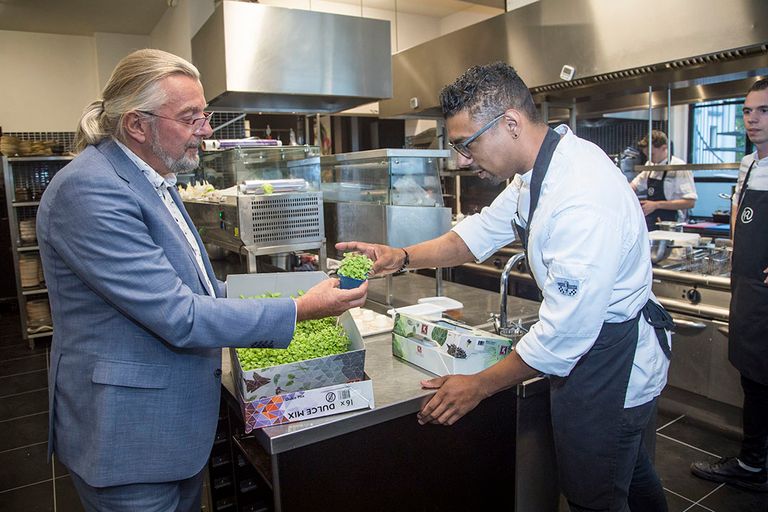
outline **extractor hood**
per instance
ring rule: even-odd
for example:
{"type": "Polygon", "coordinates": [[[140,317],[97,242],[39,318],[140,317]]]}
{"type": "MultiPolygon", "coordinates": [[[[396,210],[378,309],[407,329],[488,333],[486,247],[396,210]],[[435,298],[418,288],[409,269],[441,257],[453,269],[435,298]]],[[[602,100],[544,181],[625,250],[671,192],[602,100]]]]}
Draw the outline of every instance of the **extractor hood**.
{"type": "MultiPolygon", "coordinates": [[[[666,0],[541,0],[472,25],[396,54],[392,57],[393,98],[380,102],[380,117],[441,117],[438,100],[440,90],[473,65],[504,61],[515,67],[532,91],[537,103],[566,104],[573,107],[580,116],[601,109],[628,109],[638,107],[617,96],[634,95],[646,104],[648,87],[673,89],[672,100],[683,102],[710,89],[713,79],[733,83],[742,95],[748,79],[768,72],[768,0],[681,0],[670,2],[666,0]],[[565,65],[576,71],[571,79],[561,78],[565,65]]],[[[725,87],[716,93],[725,94],[725,87]]]]}
{"type": "Polygon", "coordinates": [[[390,28],[388,21],[276,7],[243,2],[225,0],[218,5],[211,16],[192,39],[192,60],[199,70],[207,99],[211,109],[279,113],[315,113],[336,112],[392,96],[390,28]]]}

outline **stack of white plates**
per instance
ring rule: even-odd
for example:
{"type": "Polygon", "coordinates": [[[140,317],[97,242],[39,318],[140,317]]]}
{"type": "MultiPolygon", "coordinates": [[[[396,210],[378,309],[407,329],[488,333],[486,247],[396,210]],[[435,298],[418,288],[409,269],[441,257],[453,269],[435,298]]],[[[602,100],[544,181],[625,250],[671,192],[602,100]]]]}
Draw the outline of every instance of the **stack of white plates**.
{"type": "Polygon", "coordinates": [[[19,222],[20,238],[23,243],[34,244],[36,241],[36,230],[35,219],[26,219],[19,222]]]}
{"type": "Polygon", "coordinates": [[[22,288],[31,288],[38,287],[41,281],[40,277],[41,271],[41,267],[39,257],[36,255],[26,255],[22,254],[19,259],[19,265],[20,279],[22,288]]]}
{"type": "Polygon", "coordinates": [[[18,138],[6,135],[3,135],[0,139],[0,153],[7,156],[14,156],[20,153],[20,142],[21,142],[18,138]]]}
{"type": "Polygon", "coordinates": [[[37,329],[43,326],[51,326],[51,316],[49,303],[47,299],[40,299],[26,302],[27,312],[27,323],[29,328],[37,329]]]}

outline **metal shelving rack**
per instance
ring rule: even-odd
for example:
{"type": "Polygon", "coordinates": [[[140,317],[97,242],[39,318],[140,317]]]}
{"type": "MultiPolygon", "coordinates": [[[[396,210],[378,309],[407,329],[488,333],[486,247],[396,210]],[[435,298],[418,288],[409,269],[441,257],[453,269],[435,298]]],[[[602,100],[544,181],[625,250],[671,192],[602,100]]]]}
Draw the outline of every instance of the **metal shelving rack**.
{"type": "Polygon", "coordinates": [[[35,339],[52,335],[52,330],[37,331],[29,326],[27,301],[47,299],[47,290],[43,278],[37,287],[22,287],[21,264],[22,258],[28,255],[39,257],[39,248],[36,241],[27,236],[22,238],[21,221],[35,220],[40,197],[55,173],[68,163],[74,157],[54,156],[5,157],[1,159],[7,200],[8,218],[10,226],[11,244],[23,338],[33,349],[35,345],[35,339]]]}

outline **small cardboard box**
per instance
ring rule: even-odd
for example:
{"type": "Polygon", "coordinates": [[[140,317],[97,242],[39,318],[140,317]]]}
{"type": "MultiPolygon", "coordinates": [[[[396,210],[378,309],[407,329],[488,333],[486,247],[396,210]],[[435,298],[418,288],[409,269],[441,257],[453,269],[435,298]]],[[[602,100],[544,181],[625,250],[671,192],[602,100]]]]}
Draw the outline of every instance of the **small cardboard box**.
{"type": "MultiPolygon", "coordinates": [[[[293,392],[304,391],[364,380],[365,347],[359,331],[350,313],[346,312],[339,317],[341,324],[350,340],[349,350],[345,353],[252,370],[242,371],[235,348],[229,351],[231,356],[233,377],[243,402],[265,399],[293,392]]],[[[298,290],[307,290],[329,276],[322,272],[285,272],[278,273],[230,275],[227,279],[227,297],[254,296],[274,292],[281,293],[284,298],[296,294],[298,290]]]]}
{"type": "Polygon", "coordinates": [[[457,358],[450,355],[439,347],[428,341],[420,339],[409,338],[393,333],[392,338],[392,351],[394,356],[405,360],[440,376],[456,374],[473,374],[479,372],[501,360],[512,351],[512,347],[504,346],[499,348],[500,352],[498,355],[485,352],[472,353],[465,358],[457,358]]]}
{"type": "Polygon", "coordinates": [[[436,320],[415,315],[405,314],[397,312],[393,332],[403,337],[422,340],[457,358],[464,358],[473,354],[485,354],[500,360],[506,355],[513,345],[513,341],[511,339],[478,329],[446,319],[440,319],[436,320]]]}
{"type": "Polygon", "coordinates": [[[374,407],[374,399],[372,381],[366,378],[366,380],[322,387],[305,391],[297,391],[251,401],[240,400],[245,422],[245,432],[249,433],[255,429],[296,421],[320,417],[374,407]]]}

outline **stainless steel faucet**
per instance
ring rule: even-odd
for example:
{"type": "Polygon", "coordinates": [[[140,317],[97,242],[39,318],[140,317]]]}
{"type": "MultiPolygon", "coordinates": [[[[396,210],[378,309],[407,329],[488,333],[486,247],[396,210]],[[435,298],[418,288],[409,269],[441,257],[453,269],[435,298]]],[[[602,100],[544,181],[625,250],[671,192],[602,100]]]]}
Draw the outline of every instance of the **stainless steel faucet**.
{"type": "Polygon", "coordinates": [[[500,281],[500,311],[498,316],[494,315],[494,324],[496,332],[500,335],[505,336],[520,335],[521,325],[517,324],[510,325],[507,313],[508,282],[510,272],[517,267],[519,263],[523,261],[526,257],[525,253],[519,253],[510,257],[502,271],[500,281]]]}

